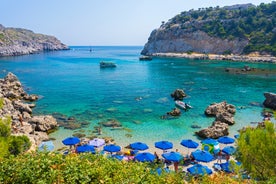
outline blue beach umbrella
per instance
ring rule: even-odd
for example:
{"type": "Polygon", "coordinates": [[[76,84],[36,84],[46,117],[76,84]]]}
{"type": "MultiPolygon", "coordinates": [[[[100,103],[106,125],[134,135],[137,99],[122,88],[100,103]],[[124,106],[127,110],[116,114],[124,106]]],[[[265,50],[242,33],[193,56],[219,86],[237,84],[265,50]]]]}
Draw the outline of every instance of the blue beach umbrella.
{"type": "Polygon", "coordinates": [[[190,139],[188,139],[184,140],[186,139],[182,140],[180,144],[185,147],[190,148],[196,148],[200,145],[198,143],[190,139]]]}
{"type": "Polygon", "coordinates": [[[130,148],[134,150],[145,150],[149,148],[147,144],[140,142],[137,142],[130,144],[130,148]]]}
{"type": "Polygon", "coordinates": [[[111,156],[113,157],[111,158],[114,158],[118,160],[123,160],[124,156],[115,154],[111,156]]]}
{"type": "Polygon", "coordinates": [[[96,138],[92,139],[94,140],[90,140],[88,144],[93,146],[96,147],[100,147],[104,145],[105,144],[105,140],[104,139],[96,138]]]}
{"type": "Polygon", "coordinates": [[[220,137],[218,140],[219,143],[227,144],[231,144],[235,142],[235,139],[232,138],[227,136],[222,136],[224,137],[220,137]]]}
{"type": "Polygon", "coordinates": [[[222,151],[223,152],[229,155],[231,155],[235,153],[236,149],[235,147],[231,146],[227,146],[223,148],[222,151]]]}
{"type": "Polygon", "coordinates": [[[144,153],[139,153],[133,158],[136,160],[142,162],[150,162],[154,161],[155,157],[152,153],[146,152],[142,152],[144,153]]]}
{"type": "Polygon", "coordinates": [[[169,161],[175,162],[179,162],[183,157],[179,152],[170,152],[162,154],[162,157],[169,161]]]}
{"type": "Polygon", "coordinates": [[[212,174],[212,170],[210,169],[206,166],[204,166],[200,164],[196,164],[191,167],[186,170],[193,175],[203,175],[208,174],[208,175],[212,174]]]}
{"type": "Polygon", "coordinates": [[[77,152],[80,153],[88,152],[95,153],[95,148],[93,146],[86,144],[84,145],[78,146],[76,149],[77,152]]]}
{"type": "Polygon", "coordinates": [[[173,143],[172,143],[168,141],[158,141],[160,142],[155,142],[155,147],[161,149],[161,150],[165,150],[173,148],[173,143]]]}
{"type": "Polygon", "coordinates": [[[74,145],[79,143],[80,141],[81,140],[77,137],[69,137],[65,139],[61,142],[65,145],[74,145]]]}
{"type": "MultiPolygon", "coordinates": [[[[231,165],[233,164],[229,162],[224,162],[226,163],[221,163],[220,166],[223,171],[230,173],[230,172],[234,172],[234,169],[231,165]]],[[[233,162],[234,165],[239,166],[242,164],[239,162],[233,162]]]]}
{"type": "Polygon", "coordinates": [[[197,150],[193,152],[192,151],[192,155],[195,159],[196,160],[202,162],[209,162],[213,160],[214,158],[209,152],[202,150],[197,150]]]}
{"type": "Polygon", "coordinates": [[[113,153],[111,152],[117,152],[121,150],[120,146],[112,144],[104,146],[103,150],[109,152],[113,153]]]}
{"type": "Polygon", "coordinates": [[[238,139],[240,136],[241,135],[238,134],[234,135],[234,138],[238,139]]]}
{"type": "Polygon", "coordinates": [[[189,148],[196,148],[200,145],[198,143],[190,139],[188,139],[184,140],[186,139],[182,140],[180,144],[183,146],[188,148],[188,155],[189,153],[189,148]]]}
{"type": "Polygon", "coordinates": [[[210,138],[208,138],[204,140],[200,143],[205,144],[209,144],[214,145],[218,144],[218,141],[214,139],[210,138]]]}
{"type": "Polygon", "coordinates": [[[52,141],[44,141],[43,143],[42,141],[38,148],[39,151],[45,151],[43,150],[50,151],[54,150],[54,145],[52,141]]]}
{"type": "Polygon", "coordinates": [[[220,164],[221,170],[222,170],[228,173],[232,172],[233,171],[230,167],[230,166],[229,162],[224,162],[226,163],[222,163],[220,164]]]}

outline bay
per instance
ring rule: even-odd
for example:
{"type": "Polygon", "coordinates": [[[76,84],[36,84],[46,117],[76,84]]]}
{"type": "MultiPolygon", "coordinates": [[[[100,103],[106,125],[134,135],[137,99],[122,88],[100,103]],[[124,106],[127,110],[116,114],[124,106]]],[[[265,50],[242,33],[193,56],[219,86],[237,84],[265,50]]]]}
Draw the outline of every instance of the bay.
{"type": "Polygon", "coordinates": [[[116,130],[108,127],[103,128],[101,137],[109,136],[114,138],[117,143],[124,146],[135,141],[141,141],[153,145],[154,141],[165,140],[171,141],[178,146],[182,139],[190,138],[197,139],[193,132],[198,131],[190,126],[196,124],[203,128],[210,126],[214,119],[205,117],[204,112],[207,106],[214,102],[226,101],[237,107],[237,112],[235,116],[236,124],[230,127],[230,136],[237,134],[237,130],[254,122],[262,121],[261,113],[264,108],[260,106],[264,100],[263,92],[275,92],[276,82],[276,65],[274,64],[221,61],[197,60],[170,58],[155,58],[151,61],[138,61],[142,47],[126,46],[95,46],[91,47],[81,46],[74,46],[69,50],[14,57],[0,58],[0,75],[2,79],[9,72],[16,74],[28,93],[41,95],[41,99],[36,102],[37,106],[34,110],[34,114],[47,114],[60,113],[75,118],[80,122],[88,122],[88,125],[76,130],[72,130],[61,128],[49,136],[56,138],[55,144],[57,147],[61,146],[61,140],[77,132],[91,136],[96,135],[93,131],[99,122],[115,119],[122,123],[124,128],[116,130]],[[175,107],[174,102],[170,95],[177,88],[183,89],[188,96],[185,101],[190,103],[194,108],[186,112],[182,111],[182,116],[176,119],[161,119],[160,117],[175,107]],[[268,74],[234,74],[225,72],[226,67],[241,68],[246,65],[255,68],[267,70],[268,74]],[[100,61],[116,62],[117,67],[113,69],[100,69],[99,65],[100,61]]]}

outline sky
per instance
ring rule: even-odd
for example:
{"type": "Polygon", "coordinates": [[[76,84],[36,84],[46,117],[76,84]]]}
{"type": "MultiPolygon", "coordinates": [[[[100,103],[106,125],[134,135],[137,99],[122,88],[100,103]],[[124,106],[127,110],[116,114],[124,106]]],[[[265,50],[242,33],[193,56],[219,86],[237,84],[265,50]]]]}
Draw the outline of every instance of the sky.
{"type": "Polygon", "coordinates": [[[187,11],[191,9],[197,10],[199,8],[213,7],[220,6],[220,7],[237,4],[251,3],[255,5],[262,3],[269,3],[273,0],[183,0],[1,0],[0,13],[0,24],[6,27],[12,27],[29,29],[35,32],[54,36],[67,45],[71,46],[76,45],[98,46],[105,45],[125,45],[129,46],[133,45],[142,46],[146,43],[151,32],[160,26],[162,21],[167,21],[183,11],[187,11]]]}

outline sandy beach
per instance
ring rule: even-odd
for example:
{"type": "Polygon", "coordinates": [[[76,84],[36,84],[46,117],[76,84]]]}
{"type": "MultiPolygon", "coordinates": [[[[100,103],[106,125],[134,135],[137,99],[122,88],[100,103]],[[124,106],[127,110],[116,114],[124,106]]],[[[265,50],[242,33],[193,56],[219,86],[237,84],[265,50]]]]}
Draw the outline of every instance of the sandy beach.
{"type": "MultiPolygon", "coordinates": [[[[156,152],[160,159],[163,160],[162,154],[166,152],[176,151],[180,153],[185,157],[190,156],[192,152],[198,149],[201,150],[202,148],[202,144],[198,142],[199,144],[198,148],[196,149],[189,148],[191,149],[189,149],[181,145],[173,145],[175,146],[171,149],[164,151],[153,146],[149,146],[149,149],[148,149],[144,151],[139,151],[139,153],[145,152],[149,152],[153,154],[156,152]]],[[[209,162],[196,162],[211,169],[214,174],[215,172],[214,167],[213,167],[215,163],[218,163],[218,161],[216,157],[215,159],[209,162]]],[[[186,166],[180,165],[178,167],[178,172],[189,172],[186,170],[194,165],[190,164],[186,166]]],[[[236,147],[235,144],[235,143],[225,145],[227,144],[225,144],[219,143],[220,150],[227,146],[232,146],[236,147]]],[[[121,151],[122,153],[126,153],[130,151],[130,149],[128,149],[120,145],[118,146],[121,146],[121,151]]],[[[174,164],[170,164],[169,166],[168,164],[169,169],[174,172],[175,171],[174,166],[174,164]]],[[[223,157],[221,160],[221,163],[225,163],[226,161],[227,160],[223,157]]],[[[98,150],[99,152],[103,150],[103,147],[99,147],[101,148],[97,148],[97,152],[98,150]]],[[[230,160],[234,160],[236,159],[232,156],[230,156],[230,160]]],[[[167,165],[165,163],[164,169],[167,165]]],[[[106,154],[108,155],[107,151],[106,154]]]]}
{"type": "Polygon", "coordinates": [[[194,53],[156,53],[152,54],[152,56],[163,57],[169,57],[182,58],[197,59],[218,60],[222,60],[237,61],[256,62],[272,63],[276,63],[276,57],[275,57],[268,55],[259,55],[258,53],[254,53],[247,55],[234,55],[232,54],[228,55],[210,54],[197,53],[193,52],[194,53]]]}

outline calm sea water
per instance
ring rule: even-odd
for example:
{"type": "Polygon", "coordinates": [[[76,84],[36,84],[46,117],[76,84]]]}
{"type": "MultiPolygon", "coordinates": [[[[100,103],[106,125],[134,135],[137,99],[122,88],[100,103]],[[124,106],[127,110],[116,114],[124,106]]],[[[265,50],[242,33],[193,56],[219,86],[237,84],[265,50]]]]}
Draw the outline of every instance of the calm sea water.
{"type": "Polygon", "coordinates": [[[196,124],[205,127],[210,126],[214,119],[205,117],[204,111],[209,104],[226,100],[237,107],[237,112],[235,116],[236,124],[230,127],[230,135],[232,136],[242,127],[262,120],[261,114],[263,107],[250,105],[252,102],[261,104],[264,100],[263,92],[276,92],[276,65],[217,61],[211,61],[165,58],[155,58],[149,62],[139,62],[139,54],[143,47],[91,47],[93,52],[89,51],[90,47],[71,47],[71,50],[25,56],[0,58],[1,78],[5,76],[8,71],[15,73],[28,91],[28,93],[40,94],[43,98],[36,102],[37,106],[34,110],[34,114],[50,114],[57,112],[74,117],[78,120],[89,122],[88,126],[75,130],[61,128],[50,136],[56,138],[55,144],[61,147],[61,140],[77,132],[84,133],[88,136],[95,135],[91,132],[96,124],[111,118],[116,119],[123,124],[124,129],[103,128],[103,133],[102,137],[107,136],[113,137],[116,142],[124,146],[135,141],[141,141],[153,145],[154,141],[168,140],[178,144],[182,139],[189,138],[197,139],[194,133],[198,129],[192,129],[191,125],[196,124]],[[174,108],[174,102],[170,95],[177,88],[184,89],[188,96],[185,101],[190,103],[194,108],[182,114],[180,118],[168,120],[163,120],[159,117],[174,108]],[[252,75],[230,74],[223,71],[227,67],[241,67],[245,65],[270,70],[270,75],[252,75]],[[99,61],[109,61],[117,63],[117,69],[99,69],[99,61]]]}

